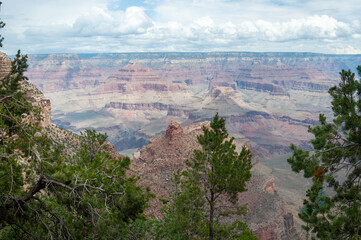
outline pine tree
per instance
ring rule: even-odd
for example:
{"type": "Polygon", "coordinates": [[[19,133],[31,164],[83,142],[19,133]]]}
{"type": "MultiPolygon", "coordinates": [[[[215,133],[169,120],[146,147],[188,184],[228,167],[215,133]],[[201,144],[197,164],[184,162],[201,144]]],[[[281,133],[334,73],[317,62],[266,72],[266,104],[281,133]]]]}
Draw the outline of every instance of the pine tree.
{"type": "MultiPolygon", "coordinates": [[[[299,216],[307,224],[303,227],[315,237],[322,239],[361,239],[361,82],[355,78],[355,74],[350,71],[341,70],[341,81],[338,86],[330,88],[329,93],[332,99],[332,109],[334,114],[334,118],[332,122],[327,122],[326,117],[321,113],[319,119],[320,125],[313,127],[309,127],[309,131],[314,135],[314,139],[310,140],[313,146],[313,151],[304,151],[291,144],[293,154],[288,160],[292,167],[292,170],[296,172],[304,171],[304,177],[313,179],[313,184],[306,194],[307,198],[304,202],[304,207],[299,216]]],[[[361,65],[357,69],[361,77],[361,65]]]]}
{"type": "Polygon", "coordinates": [[[230,224],[222,222],[222,218],[234,215],[241,215],[246,213],[246,206],[236,206],[239,193],[246,191],[246,182],[251,178],[251,155],[249,150],[243,146],[239,155],[236,151],[236,146],[233,144],[234,138],[228,139],[228,134],[225,124],[225,120],[216,114],[209,128],[203,126],[203,135],[198,136],[198,140],[203,149],[194,151],[194,157],[187,161],[187,169],[183,171],[175,176],[175,182],[180,183],[180,192],[176,194],[165,218],[167,231],[171,234],[177,236],[177,239],[255,239],[246,224],[237,220],[230,224]]]}

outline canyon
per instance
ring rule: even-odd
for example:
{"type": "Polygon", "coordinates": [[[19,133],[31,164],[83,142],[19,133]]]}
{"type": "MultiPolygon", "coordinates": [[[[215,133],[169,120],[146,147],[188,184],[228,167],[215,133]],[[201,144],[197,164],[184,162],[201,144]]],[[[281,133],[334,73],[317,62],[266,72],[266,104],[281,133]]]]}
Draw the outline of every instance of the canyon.
{"type": "MultiPolygon", "coordinates": [[[[226,126],[231,136],[235,137],[238,146],[245,144],[252,150],[254,157],[253,176],[248,187],[249,191],[240,196],[240,202],[248,203],[249,211],[246,221],[260,239],[297,239],[304,234],[300,229],[301,222],[297,215],[301,207],[305,191],[310,184],[300,174],[292,173],[286,161],[291,142],[305,149],[311,148],[309,141],[312,136],[307,132],[308,126],[318,124],[318,115],[323,112],[328,118],[332,118],[328,90],[332,86],[338,84],[340,69],[350,69],[355,71],[357,65],[361,63],[361,55],[329,55],[309,53],[270,53],[217,52],[213,53],[142,53],[30,55],[27,75],[32,83],[38,87],[51,102],[51,121],[61,127],[77,133],[89,127],[108,134],[109,140],[121,154],[132,156],[131,168],[134,173],[141,176],[140,183],[144,186],[150,186],[158,197],[166,197],[171,187],[170,183],[173,171],[184,167],[184,160],[191,157],[193,149],[199,147],[195,136],[201,133],[201,125],[207,125],[217,111],[226,121],[226,126]]],[[[148,211],[157,215],[161,204],[156,198],[148,211]]],[[[50,107],[46,111],[49,117],[50,107]]]]}
{"type": "Polygon", "coordinates": [[[227,119],[227,127],[238,142],[250,141],[261,158],[271,158],[289,152],[290,142],[306,147],[308,138],[307,126],[317,123],[319,113],[323,112],[330,118],[330,102],[327,90],[338,82],[339,78],[338,72],[342,69],[354,69],[361,61],[361,55],[328,55],[308,53],[264,53],[218,52],[213,53],[131,53],[97,54],[66,54],[30,55],[27,75],[32,83],[38,87],[52,102],[52,119],[54,123],[75,133],[90,127],[108,133],[110,140],[121,153],[130,155],[135,152],[152,138],[163,133],[171,119],[176,120],[182,125],[209,120],[217,113],[227,119]]]}

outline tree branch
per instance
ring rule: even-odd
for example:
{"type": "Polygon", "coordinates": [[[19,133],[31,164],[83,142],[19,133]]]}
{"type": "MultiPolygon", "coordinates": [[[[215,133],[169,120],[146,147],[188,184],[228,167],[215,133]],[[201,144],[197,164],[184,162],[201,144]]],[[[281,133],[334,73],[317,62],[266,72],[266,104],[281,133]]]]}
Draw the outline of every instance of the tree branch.
{"type": "Polygon", "coordinates": [[[6,96],[2,98],[1,97],[0,102],[1,102],[9,98],[12,98],[12,96],[6,96]]]}
{"type": "Polygon", "coordinates": [[[44,176],[40,176],[40,178],[37,183],[26,195],[19,199],[22,202],[26,202],[32,198],[32,197],[42,189],[45,188],[45,184],[43,180],[44,180],[44,176]]]}

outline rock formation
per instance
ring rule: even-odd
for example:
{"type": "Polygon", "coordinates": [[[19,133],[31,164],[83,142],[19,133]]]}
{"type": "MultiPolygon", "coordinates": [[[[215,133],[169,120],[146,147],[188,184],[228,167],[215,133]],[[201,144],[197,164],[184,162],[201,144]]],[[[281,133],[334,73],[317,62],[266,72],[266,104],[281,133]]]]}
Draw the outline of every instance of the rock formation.
{"type": "MultiPolygon", "coordinates": [[[[194,149],[201,148],[196,138],[199,134],[203,133],[202,128],[204,126],[209,127],[209,122],[196,123],[182,127],[177,122],[172,120],[169,124],[165,134],[151,140],[149,144],[143,147],[138,153],[134,154],[130,170],[140,176],[139,184],[145,187],[150,187],[152,191],[159,197],[151,201],[148,213],[160,217],[160,209],[163,204],[157,199],[159,198],[169,198],[169,193],[175,191],[175,187],[172,182],[173,172],[186,168],[185,161],[191,157],[194,149]]],[[[271,239],[299,239],[298,235],[293,222],[293,217],[292,213],[286,213],[283,200],[278,196],[274,180],[269,172],[265,173],[266,167],[257,161],[255,156],[253,163],[252,177],[250,181],[247,185],[248,191],[239,195],[239,204],[247,204],[249,209],[248,213],[245,219],[254,232],[260,240],[271,239]]]]}
{"type": "Polygon", "coordinates": [[[175,122],[177,121],[172,120],[170,124],[169,124],[165,135],[168,140],[169,140],[168,144],[172,145],[171,144],[175,138],[182,134],[183,132],[183,130],[179,123],[175,122]]]}
{"type": "Polygon", "coordinates": [[[10,72],[11,68],[11,60],[5,53],[1,52],[0,53],[0,79],[2,79],[6,77],[10,72]]]}

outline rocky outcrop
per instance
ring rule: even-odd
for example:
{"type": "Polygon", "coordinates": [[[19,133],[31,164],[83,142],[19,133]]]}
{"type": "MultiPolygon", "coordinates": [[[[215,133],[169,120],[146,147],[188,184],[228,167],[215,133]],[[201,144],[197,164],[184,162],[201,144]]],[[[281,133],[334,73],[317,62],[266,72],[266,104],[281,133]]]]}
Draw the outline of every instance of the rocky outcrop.
{"type": "Polygon", "coordinates": [[[50,126],[51,124],[51,103],[49,99],[43,99],[38,102],[39,107],[42,109],[43,117],[42,121],[41,119],[41,124],[43,128],[50,126]]]}
{"type": "MultiPolygon", "coordinates": [[[[174,171],[185,168],[185,160],[192,156],[193,150],[200,147],[196,137],[198,135],[202,133],[202,126],[209,126],[209,122],[205,122],[197,123],[182,127],[176,121],[171,121],[167,129],[166,133],[156,138],[151,139],[148,144],[142,147],[139,152],[137,152],[131,162],[130,168],[140,176],[142,176],[139,180],[139,184],[146,187],[147,186],[151,187],[151,190],[156,194],[158,198],[163,197],[168,198],[174,187],[171,181],[174,171]]],[[[159,217],[161,216],[160,211],[162,204],[158,199],[152,199],[147,212],[159,217]]]]}
{"type": "Polygon", "coordinates": [[[25,97],[32,102],[33,105],[41,109],[42,118],[40,120],[40,125],[44,128],[51,126],[51,103],[50,99],[46,98],[43,93],[36,88],[33,84],[26,82],[22,82],[21,84],[21,88],[25,93],[25,97]]]}
{"type": "MultiPolygon", "coordinates": [[[[27,82],[21,82],[21,90],[25,92],[25,97],[29,99],[33,104],[35,106],[39,107],[41,111],[42,115],[42,119],[40,120],[40,124],[43,128],[47,127],[51,125],[51,107],[50,100],[46,98],[45,97],[35,86],[27,82]]],[[[4,78],[10,74],[11,68],[11,59],[4,53],[0,52],[0,80],[4,79],[4,78]]]]}
{"type": "Polygon", "coordinates": [[[168,144],[173,144],[173,140],[177,137],[181,135],[183,133],[183,129],[180,125],[180,124],[173,120],[172,120],[168,126],[167,131],[166,129],[165,137],[169,140],[168,144]]]}
{"type": "Polygon", "coordinates": [[[121,82],[157,82],[161,81],[161,78],[156,74],[150,68],[141,66],[131,61],[128,65],[124,67],[119,69],[118,72],[108,77],[108,81],[121,82]]]}
{"type": "Polygon", "coordinates": [[[235,93],[234,88],[230,87],[224,87],[214,86],[211,90],[211,95],[213,98],[222,97],[228,97],[234,94],[235,93]]]}
{"type": "Polygon", "coordinates": [[[0,53],[0,79],[2,79],[6,77],[10,72],[11,68],[11,60],[5,53],[1,52],[0,53]]]}
{"type": "Polygon", "coordinates": [[[273,177],[272,179],[268,180],[264,185],[264,191],[270,194],[275,194],[276,192],[274,181],[273,177]]]}
{"type": "MultiPolygon", "coordinates": [[[[171,180],[175,171],[186,168],[185,160],[192,157],[194,148],[199,150],[200,146],[197,140],[197,136],[203,132],[202,127],[209,127],[209,122],[196,123],[182,127],[175,121],[171,121],[169,124],[165,134],[153,139],[137,153],[135,154],[130,167],[136,173],[142,177],[138,183],[144,187],[150,187],[152,191],[156,194],[158,198],[169,198],[169,193],[175,190],[171,180]]],[[[264,174],[263,169],[266,168],[257,161],[253,161],[254,165],[251,179],[247,186],[248,191],[239,195],[239,204],[247,204],[249,210],[245,219],[256,235],[260,240],[277,239],[281,239],[281,236],[289,236],[295,228],[288,214],[285,218],[283,200],[278,196],[272,176],[264,174]]],[[[147,213],[160,217],[160,210],[162,204],[158,199],[152,199],[147,213]]],[[[296,238],[284,238],[287,239],[298,239],[296,238]]],[[[296,231],[294,236],[298,237],[296,231]]]]}

